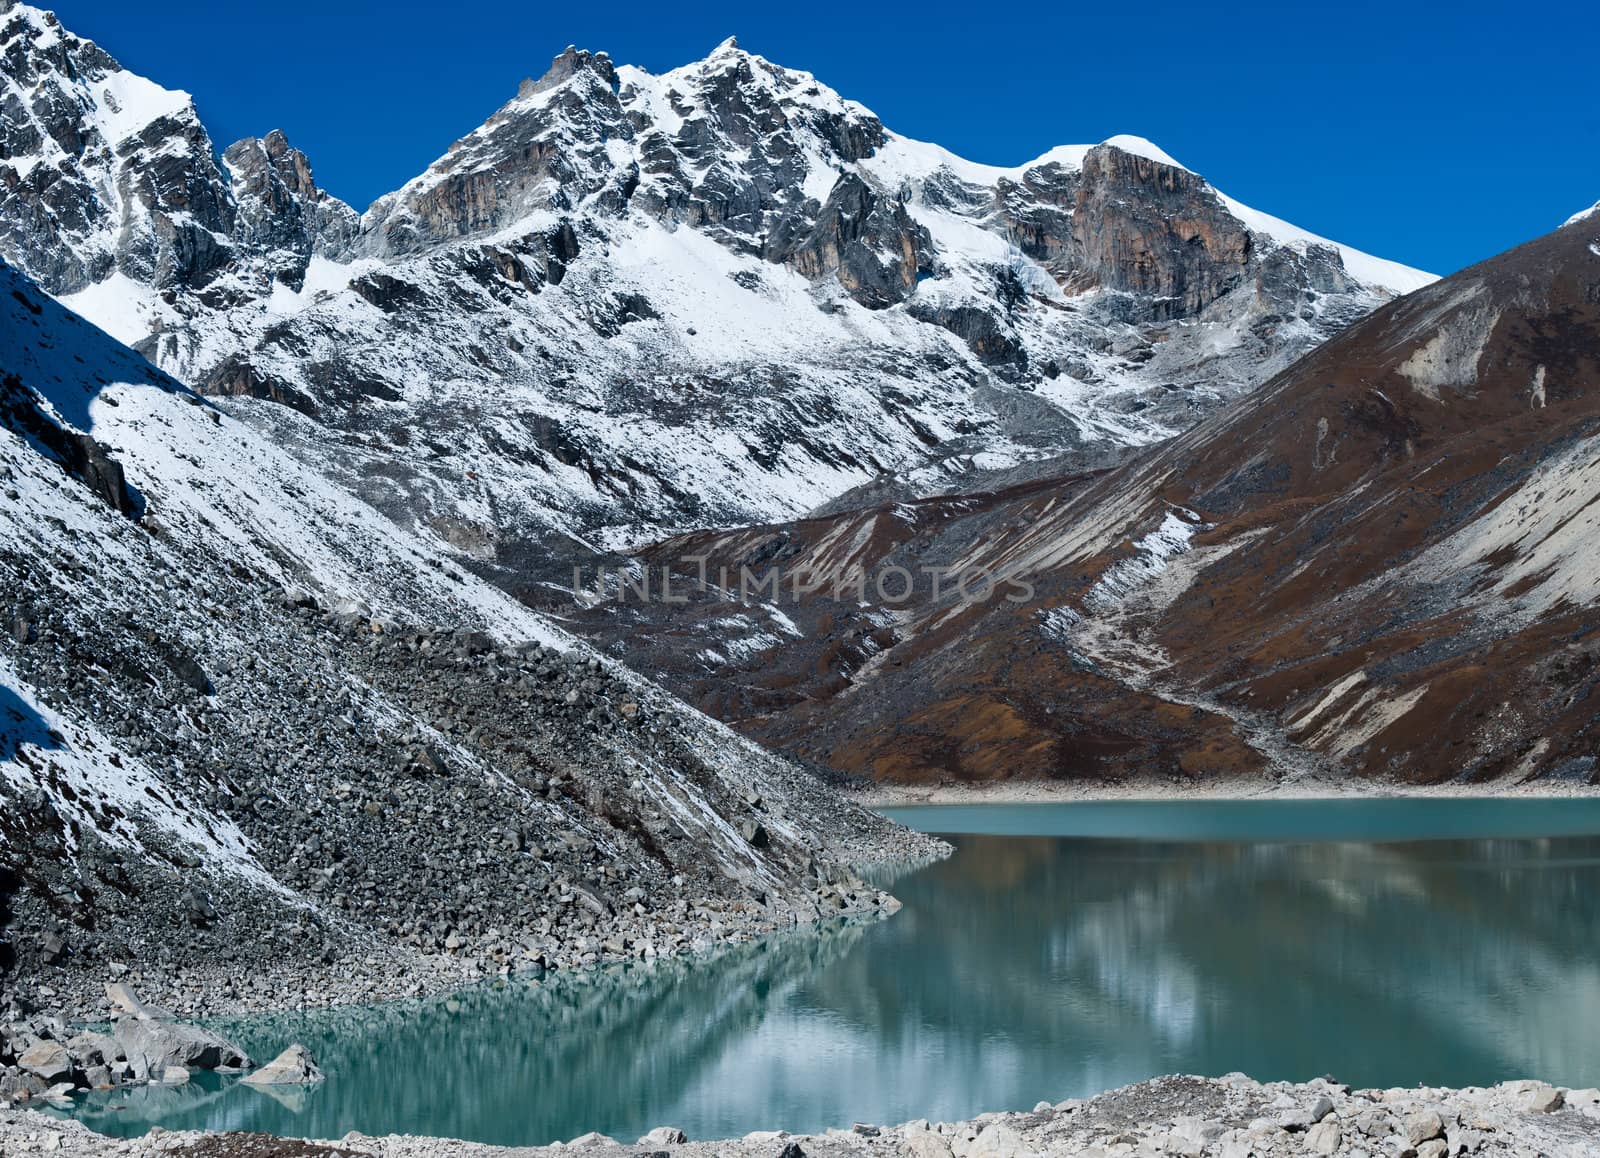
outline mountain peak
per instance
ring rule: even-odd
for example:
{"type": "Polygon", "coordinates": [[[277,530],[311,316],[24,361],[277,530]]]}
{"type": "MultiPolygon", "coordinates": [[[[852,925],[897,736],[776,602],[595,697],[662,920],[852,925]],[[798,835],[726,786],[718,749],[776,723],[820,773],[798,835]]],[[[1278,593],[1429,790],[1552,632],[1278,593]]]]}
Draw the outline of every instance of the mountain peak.
{"type": "Polygon", "coordinates": [[[1163,164],[1174,168],[1188,170],[1188,167],[1180,163],[1151,141],[1141,136],[1126,134],[1119,134],[1103,140],[1100,145],[1118,149],[1124,152],[1163,164]]]}
{"type": "Polygon", "coordinates": [[[563,51],[554,58],[545,73],[537,81],[530,78],[524,80],[519,87],[517,99],[522,99],[552,90],[575,75],[585,71],[595,71],[609,84],[615,82],[615,72],[607,52],[590,52],[569,44],[563,51]]]}

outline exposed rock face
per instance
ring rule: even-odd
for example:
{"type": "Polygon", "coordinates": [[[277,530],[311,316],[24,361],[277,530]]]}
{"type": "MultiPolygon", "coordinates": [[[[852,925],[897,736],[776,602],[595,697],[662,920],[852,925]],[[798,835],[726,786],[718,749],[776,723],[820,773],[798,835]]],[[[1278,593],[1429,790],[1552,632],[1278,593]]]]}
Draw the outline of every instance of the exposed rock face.
{"type": "Polygon", "coordinates": [[[141,506],[138,495],[128,486],[122,466],[103,445],[90,435],[70,428],[39,406],[37,399],[15,374],[5,374],[0,380],[0,425],[34,442],[54,459],[65,473],[75,478],[100,500],[120,514],[132,517],[139,513],[141,506]]]}
{"type": "Polygon", "coordinates": [[[272,277],[297,291],[303,286],[307,266],[313,254],[336,256],[347,254],[358,232],[359,218],[354,211],[316,186],[308,159],[301,151],[291,148],[282,132],[275,130],[264,138],[239,140],[224,153],[237,211],[235,234],[239,243],[265,263],[272,277]]]}
{"type": "Polygon", "coordinates": [[[1252,241],[1247,229],[1230,214],[1206,181],[1189,171],[1102,145],[1086,153],[1074,200],[1072,241],[1078,249],[1078,276],[1105,286],[1150,298],[1153,313],[1163,318],[1192,317],[1239,283],[1252,262],[1252,241]]]}
{"type": "Polygon", "coordinates": [[[610,180],[609,140],[630,140],[634,131],[616,95],[617,75],[607,55],[567,49],[539,82],[524,81],[516,98],[493,115],[480,129],[453,145],[448,153],[418,178],[374,204],[362,220],[362,252],[403,255],[474,234],[492,232],[537,213],[571,210],[610,180]]]}
{"type": "Polygon", "coordinates": [[[212,281],[232,255],[215,237],[232,232],[233,208],[225,181],[212,160],[210,142],[186,94],[167,91],[123,70],[101,49],[66,32],[52,14],[18,4],[0,15],[0,71],[4,116],[0,120],[0,255],[29,271],[52,292],[71,293],[119,272],[140,283],[158,287],[202,288],[212,281]]]}
{"type": "Polygon", "coordinates": [[[232,145],[219,166],[212,143],[187,94],[168,90],[121,68],[107,52],[63,29],[54,15],[20,4],[0,15],[4,118],[0,120],[0,255],[56,295],[76,295],[119,274],[129,280],[104,299],[112,328],[131,341],[165,324],[256,300],[277,281],[299,290],[312,253],[345,254],[358,231],[355,211],[315,187],[308,161],[278,133],[232,145]],[[126,322],[127,298],[143,306],[139,320],[126,322]]]}
{"type": "Polygon", "coordinates": [[[926,229],[916,224],[900,202],[874,192],[858,175],[841,175],[813,223],[799,217],[780,220],[766,244],[764,254],[769,260],[787,264],[812,282],[835,276],[855,300],[870,308],[882,308],[906,299],[914,289],[931,241],[926,229]]]}

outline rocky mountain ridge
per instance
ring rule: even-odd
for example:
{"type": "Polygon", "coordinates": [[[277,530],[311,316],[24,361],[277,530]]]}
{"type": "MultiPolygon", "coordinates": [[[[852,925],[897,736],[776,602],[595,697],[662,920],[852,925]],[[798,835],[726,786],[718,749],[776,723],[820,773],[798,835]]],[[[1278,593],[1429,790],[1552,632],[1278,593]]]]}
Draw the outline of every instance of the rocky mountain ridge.
{"type": "Polygon", "coordinates": [[[189,99],[142,82],[143,103],[111,102],[110,86],[139,87],[102,52],[36,10],[13,2],[0,19],[17,127],[1,147],[0,253],[69,304],[201,391],[289,405],[244,405],[239,413],[391,516],[451,545],[508,586],[526,590],[580,560],[675,529],[795,516],[863,487],[896,495],[972,486],[987,473],[1060,456],[1095,465],[1185,428],[1391,295],[1429,280],[1247,210],[1138,138],[1057,149],[1014,169],[978,165],[898,135],[806,73],[782,68],[727,42],[703,60],[658,76],[573,48],[420,176],[359,215],[315,186],[309,164],[279,133],[232,145],[216,163],[189,99]]]}

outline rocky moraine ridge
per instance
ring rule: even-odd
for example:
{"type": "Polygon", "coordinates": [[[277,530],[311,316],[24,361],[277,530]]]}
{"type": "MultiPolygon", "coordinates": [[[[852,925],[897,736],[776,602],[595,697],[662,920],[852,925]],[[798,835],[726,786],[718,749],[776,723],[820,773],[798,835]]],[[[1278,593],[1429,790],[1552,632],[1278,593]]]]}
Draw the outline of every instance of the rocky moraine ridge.
{"type": "Polygon", "coordinates": [[[1087,1099],[1040,1103],[1029,1113],[987,1113],[971,1120],[946,1124],[919,1120],[892,1127],[858,1123],[813,1136],[761,1131],[739,1139],[694,1143],[672,1126],[656,1128],[630,1145],[595,1133],[552,1146],[511,1149],[429,1138],[347,1136],[335,1142],[301,1144],[249,1135],[161,1133],[133,1141],[114,1141],[92,1134],[84,1126],[29,1111],[0,1111],[0,1144],[17,1153],[56,1150],[89,1156],[140,1154],[207,1155],[342,1155],[358,1158],[556,1158],[578,1151],[595,1158],[648,1155],[678,1158],[1277,1158],[1586,1158],[1600,1148],[1600,1090],[1568,1090],[1532,1080],[1459,1090],[1431,1088],[1357,1089],[1329,1080],[1263,1084],[1237,1074],[1215,1079],[1181,1076],[1159,1078],[1087,1099]]]}
{"type": "Polygon", "coordinates": [[[761,751],[571,638],[191,393],[0,265],[0,709],[0,1006],[10,1017],[105,1017],[108,976],[180,1014],[377,999],[451,986],[504,972],[666,956],[831,915],[880,913],[893,902],[856,875],[870,862],[939,855],[942,847],[844,802],[807,771],[761,751]]]}

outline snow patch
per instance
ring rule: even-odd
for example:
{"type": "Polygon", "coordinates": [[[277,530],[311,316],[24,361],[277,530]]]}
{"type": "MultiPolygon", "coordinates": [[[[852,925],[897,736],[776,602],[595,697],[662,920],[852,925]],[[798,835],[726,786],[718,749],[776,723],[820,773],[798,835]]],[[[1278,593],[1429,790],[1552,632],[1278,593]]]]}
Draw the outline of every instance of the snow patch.
{"type": "Polygon", "coordinates": [[[1109,609],[1161,574],[1173,558],[1188,551],[1195,533],[1202,527],[1188,521],[1172,511],[1167,511],[1159,527],[1135,542],[1133,555],[1117,562],[1103,574],[1085,598],[1085,606],[1097,612],[1109,609]]]}

